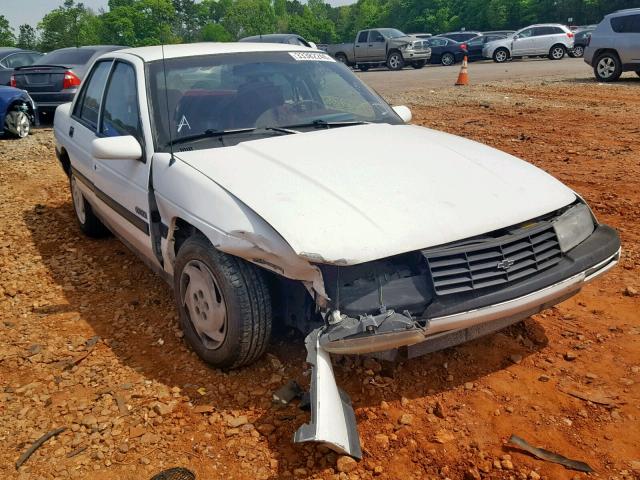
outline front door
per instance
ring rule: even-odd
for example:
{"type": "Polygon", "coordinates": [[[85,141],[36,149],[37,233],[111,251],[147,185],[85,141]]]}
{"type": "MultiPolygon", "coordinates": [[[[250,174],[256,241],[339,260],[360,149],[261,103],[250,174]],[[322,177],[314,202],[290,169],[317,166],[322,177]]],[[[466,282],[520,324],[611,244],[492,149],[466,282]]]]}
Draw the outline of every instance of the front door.
{"type": "Polygon", "coordinates": [[[534,28],[529,28],[523,30],[514,36],[512,47],[512,56],[525,56],[533,53],[535,50],[534,43],[535,45],[534,28]]]}
{"type": "Polygon", "coordinates": [[[367,61],[368,49],[368,34],[369,32],[365,30],[360,32],[359,33],[354,46],[354,51],[355,59],[356,63],[362,61],[367,61]]]}
{"type": "Polygon", "coordinates": [[[381,33],[376,30],[371,30],[369,33],[369,40],[367,52],[367,59],[370,61],[384,61],[386,58],[386,40],[381,33]]]}
{"type": "MultiPolygon", "coordinates": [[[[150,218],[148,194],[150,164],[144,156],[138,160],[108,160],[94,159],[96,173],[94,182],[96,195],[103,204],[103,210],[109,222],[127,242],[142,254],[150,259],[154,259],[150,234],[150,218]]],[[[116,60],[107,83],[98,128],[98,137],[134,136],[144,148],[145,140],[142,128],[141,111],[138,92],[144,89],[143,80],[137,77],[133,64],[120,60],[116,60]]]]}

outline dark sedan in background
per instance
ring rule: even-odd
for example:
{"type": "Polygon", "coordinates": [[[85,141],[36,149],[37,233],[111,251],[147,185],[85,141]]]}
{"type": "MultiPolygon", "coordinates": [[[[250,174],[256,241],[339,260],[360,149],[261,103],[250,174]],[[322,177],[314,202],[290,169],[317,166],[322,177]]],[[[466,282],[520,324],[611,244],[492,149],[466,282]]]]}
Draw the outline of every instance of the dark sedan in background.
{"type": "Polygon", "coordinates": [[[0,85],[10,86],[10,80],[15,68],[30,65],[39,59],[43,54],[39,52],[10,47],[0,47],[0,85]]]}
{"type": "Polygon", "coordinates": [[[469,62],[470,61],[475,61],[484,59],[482,52],[485,44],[491,41],[503,39],[507,37],[507,35],[501,34],[497,34],[489,33],[478,36],[468,41],[463,43],[466,47],[469,62]]]}
{"type": "Polygon", "coordinates": [[[437,36],[423,40],[431,50],[430,64],[441,64],[445,66],[450,66],[461,61],[464,57],[465,51],[462,44],[448,38],[437,36]]]}
{"type": "Polygon", "coordinates": [[[589,42],[590,37],[596,26],[589,26],[576,31],[575,32],[573,49],[569,52],[570,56],[579,58],[583,57],[585,49],[589,42]]]}
{"type": "Polygon", "coordinates": [[[58,105],[72,101],[77,90],[88,69],[97,57],[107,52],[124,48],[120,46],[87,46],[85,47],[72,47],[55,50],[42,57],[30,66],[16,68],[11,78],[11,86],[22,89],[27,91],[36,104],[41,121],[45,122],[52,121],[54,112],[58,105]]]}

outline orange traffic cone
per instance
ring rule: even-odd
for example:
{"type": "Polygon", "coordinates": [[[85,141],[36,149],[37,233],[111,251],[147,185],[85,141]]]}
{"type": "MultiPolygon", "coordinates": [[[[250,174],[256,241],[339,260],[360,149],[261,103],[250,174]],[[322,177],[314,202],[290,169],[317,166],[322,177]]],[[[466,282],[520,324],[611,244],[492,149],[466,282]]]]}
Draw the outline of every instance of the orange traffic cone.
{"type": "Polygon", "coordinates": [[[457,86],[462,86],[469,85],[469,81],[467,67],[467,56],[465,55],[459,75],[456,83],[454,84],[457,86]]]}

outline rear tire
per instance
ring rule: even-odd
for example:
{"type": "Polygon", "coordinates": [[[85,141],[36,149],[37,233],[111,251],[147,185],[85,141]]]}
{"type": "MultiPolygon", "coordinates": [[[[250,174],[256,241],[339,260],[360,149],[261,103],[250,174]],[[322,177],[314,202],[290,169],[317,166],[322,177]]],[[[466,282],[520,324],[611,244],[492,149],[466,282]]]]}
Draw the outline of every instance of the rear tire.
{"type": "Polygon", "coordinates": [[[335,59],[339,62],[345,65],[349,64],[348,63],[347,57],[343,54],[340,53],[335,55],[335,59]]]}
{"type": "Polygon", "coordinates": [[[562,45],[557,44],[553,46],[552,46],[549,52],[548,57],[549,59],[554,60],[559,60],[563,59],[566,53],[566,48],[562,45]]]}
{"type": "Polygon", "coordinates": [[[92,238],[103,238],[109,236],[110,232],[107,228],[94,213],[91,206],[84,196],[78,185],[79,181],[72,172],[70,179],[70,186],[75,216],[80,228],[84,234],[92,238]]]}
{"type": "Polygon", "coordinates": [[[455,64],[455,56],[452,54],[447,52],[443,54],[441,58],[441,62],[443,66],[450,66],[455,64]]]}
{"type": "Polygon", "coordinates": [[[358,65],[358,67],[360,71],[365,72],[369,70],[369,65],[361,64],[362,65],[358,65]]]}
{"type": "Polygon", "coordinates": [[[392,52],[388,55],[386,64],[389,69],[394,71],[398,71],[404,69],[404,60],[402,56],[399,52],[392,52]]]}
{"type": "Polygon", "coordinates": [[[509,52],[506,48],[499,48],[494,51],[493,58],[494,62],[498,63],[502,63],[506,62],[509,58],[510,57],[509,52]]]}
{"type": "Polygon", "coordinates": [[[599,55],[594,63],[594,74],[597,80],[603,82],[612,82],[618,80],[622,73],[622,64],[617,54],[610,52],[606,52],[599,55]]]}
{"type": "Polygon", "coordinates": [[[27,113],[20,110],[11,110],[6,115],[4,129],[14,137],[17,138],[24,138],[30,134],[31,122],[27,113]]]}
{"type": "Polygon", "coordinates": [[[207,239],[200,235],[195,235],[186,240],[179,250],[176,259],[174,271],[174,291],[181,324],[186,340],[201,359],[216,368],[231,369],[252,363],[263,354],[269,342],[272,326],[271,300],[263,273],[255,266],[241,259],[216,250],[207,239]]]}
{"type": "Polygon", "coordinates": [[[579,46],[574,47],[571,53],[571,55],[575,58],[579,58],[583,57],[584,53],[584,47],[583,47],[579,45],[579,46]]]}

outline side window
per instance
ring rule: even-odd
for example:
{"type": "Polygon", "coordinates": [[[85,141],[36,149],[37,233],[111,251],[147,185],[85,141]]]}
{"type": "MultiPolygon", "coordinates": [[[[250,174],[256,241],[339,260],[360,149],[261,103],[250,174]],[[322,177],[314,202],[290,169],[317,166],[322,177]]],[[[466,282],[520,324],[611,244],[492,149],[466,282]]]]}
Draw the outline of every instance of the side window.
{"type": "Polygon", "coordinates": [[[85,123],[91,128],[95,130],[97,126],[100,104],[106,83],[107,77],[113,61],[103,61],[97,63],[93,68],[87,81],[74,108],[73,115],[85,123]]]}
{"type": "Polygon", "coordinates": [[[132,135],[137,138],[141,138],[140,120],[135,71],[131,65],[121,62],[117,62],[107,86],[104,103],[100,133],[105,136],[115,136],[132,135]]]}
{"type": "Polygon", "coordinates": [[[373,30],[369,32],[369,42],[372,43],[378,42],[377,43],[383,42],[385,41],[384,37],[377,31],[373,30]]]}
{"type": "Polygon", "coordinates": [[[533,30],[531,27],[530,29],[526,29],[520,32],[518,35],[519,38],[528,38],[532,36],[533,36],[533,30]]]}
{"type": "Polygon", "coordinates": [[[474,46],[479,45],[483,43],[483,40],[487,37],[478,37],[469,41],[468,44],[474,46]]]}
{"type": "Polygon", "coordinates": [[[368,33],[370,32],[366,31],[362,31],[359,35],[357,41],[357,43],[366,43],[367,41],[368,33]]]}
{"type": "Polygon", "coordinates": [[[615,33],[640,33],[640,15],[628,15],[624,16],[616,17],[611,19],[611,26],[615,33]]]}

